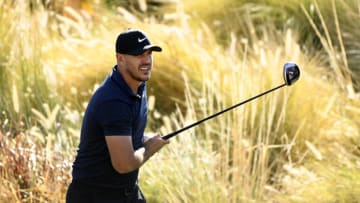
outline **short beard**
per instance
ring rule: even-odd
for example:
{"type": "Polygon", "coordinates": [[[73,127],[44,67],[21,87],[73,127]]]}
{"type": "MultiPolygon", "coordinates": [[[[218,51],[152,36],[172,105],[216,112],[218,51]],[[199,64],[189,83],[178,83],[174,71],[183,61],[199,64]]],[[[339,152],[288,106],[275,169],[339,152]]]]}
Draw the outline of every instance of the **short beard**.
{"type": "Polygon", "coordinates": [[[139,77],[138,78],[135,74],[134,75],[132,71],[129,71],[127,68],[127,71],[132,79],[133,79],[139,82],[145,82],[149,80],[150,76],[146,79],[145,80],[139,77]]]}

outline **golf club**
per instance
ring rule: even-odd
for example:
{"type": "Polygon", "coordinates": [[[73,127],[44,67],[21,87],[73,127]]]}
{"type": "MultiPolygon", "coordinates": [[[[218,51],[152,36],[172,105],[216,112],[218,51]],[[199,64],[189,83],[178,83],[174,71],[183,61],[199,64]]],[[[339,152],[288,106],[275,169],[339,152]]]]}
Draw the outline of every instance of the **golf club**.
{"type": "Polygon", "coordinates": [[[289,86],[293,84],[299,79],[300,75],[300,71],[298,67],[295,63],[289,62],[284,64],[283,71],[283,78],[285,83],[278,86],[246,100],[234,105],[227,108],[219,112],[202,119],[194,123],[180,129],[164,136],[163,135],[162,139],[167,140],[176,135],[186,130],[217,116],[235,108],[253,100],[278,89],[285,86],[289,86]]]}

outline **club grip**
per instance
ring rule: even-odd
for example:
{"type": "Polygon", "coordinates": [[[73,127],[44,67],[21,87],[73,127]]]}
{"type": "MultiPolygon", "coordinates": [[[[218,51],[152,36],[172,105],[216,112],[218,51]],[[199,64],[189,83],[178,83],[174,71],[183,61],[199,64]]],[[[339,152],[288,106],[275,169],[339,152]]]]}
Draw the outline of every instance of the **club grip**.
{"type": "Polygon", "coordinates": [[[177,134],[179,133],[177,132],[173,132],[171,133],[166,135],[162,137],[162,139],[167,140],[176,135],[177,134]]]}

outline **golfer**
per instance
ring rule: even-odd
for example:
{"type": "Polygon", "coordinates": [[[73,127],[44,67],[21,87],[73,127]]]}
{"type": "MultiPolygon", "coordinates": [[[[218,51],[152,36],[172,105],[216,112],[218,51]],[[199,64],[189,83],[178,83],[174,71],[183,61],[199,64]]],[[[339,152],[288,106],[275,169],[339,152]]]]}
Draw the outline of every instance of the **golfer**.
{"type": "Polygon", "coordinates": [[[160,134],[150,137],[144,135],[144,130],[146,126],[148,111],[147,106],[146,83],[150,78],[153,62],[152,51],[160,52],[162,47],[152,45],[145,33],[140,30],[130,29],[118,35],[115,46],[117,63],[101,85],[96,91],[90,100],[85,113],[82,125],[79,147],[73,164],[72,181],[69,186],[66,197],[66,203],[98,203],[147,202],[138,185],[138,178],[139,168],[153,155],[169,142],[161,138],[160,134]]]}

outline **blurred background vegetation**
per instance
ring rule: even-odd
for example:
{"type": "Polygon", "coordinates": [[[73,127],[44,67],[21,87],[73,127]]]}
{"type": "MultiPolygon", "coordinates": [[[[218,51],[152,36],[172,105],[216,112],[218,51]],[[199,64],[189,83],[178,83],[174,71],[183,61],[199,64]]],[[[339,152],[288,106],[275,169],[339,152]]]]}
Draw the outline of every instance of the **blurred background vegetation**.
{"type": "Polygon", "coordinates": [[[277,0],[104,0],[78,0],[74,1],[34,0],[12,1],[0,0],[0,202],[63,202],[68,184],[71,180],[71,165],[76,152],[83,113],[89,98],[115,63],[114,44],[117,34],[130,27],[142,29],[147,32],[154,43],[163,46],[164,52],[154,55],[155,66],[148,87],[150,115],[147,131],[168,133],[282,83],[282,66],[287,61],[294,61],[301,67],[301,79],[291,88],[284,88],[216,118],[186,132],[172,140],[171,144],[154,157],[143,167],[140,180],[149,202],[360,202],[360,26],[360,0],[291,0],[286,2],[277,0]]]}

